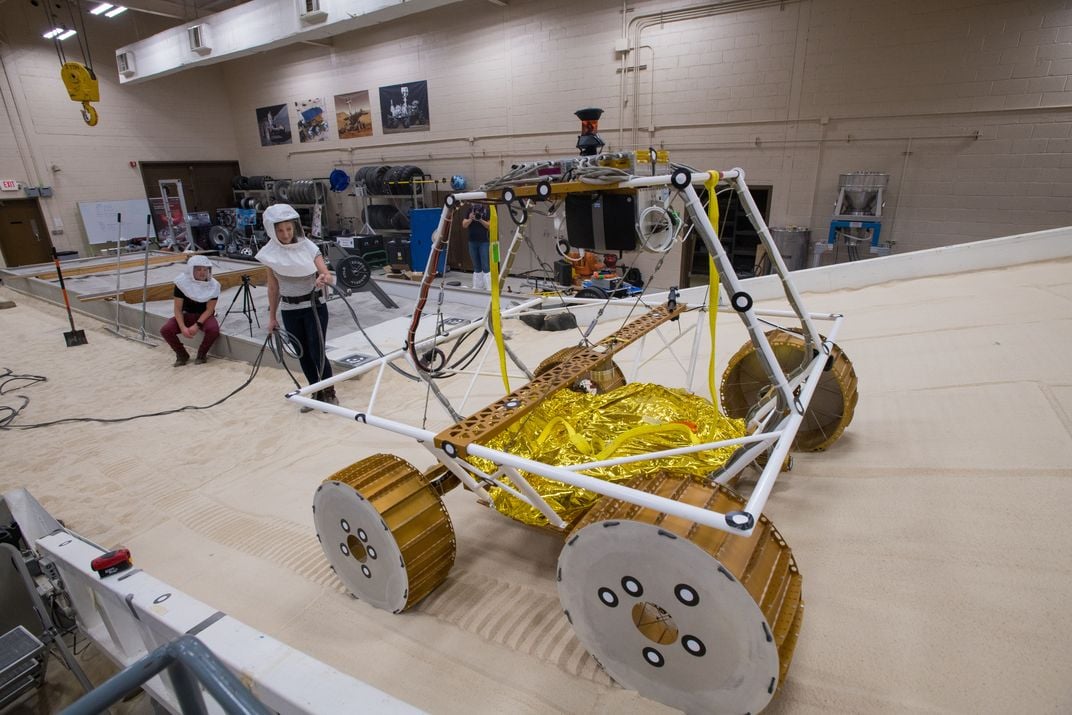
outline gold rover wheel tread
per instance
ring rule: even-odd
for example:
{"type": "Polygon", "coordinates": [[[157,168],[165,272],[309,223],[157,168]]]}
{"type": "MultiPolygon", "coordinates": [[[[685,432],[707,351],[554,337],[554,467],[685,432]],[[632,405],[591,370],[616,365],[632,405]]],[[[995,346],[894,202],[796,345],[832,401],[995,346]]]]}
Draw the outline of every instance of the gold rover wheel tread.
{"type": "MultiPolygon", "coordinates": [[[[793,450],[812,452],[824,450],[837,441],[851,422],[858,400],[858,380],[851,362],[839,346],[833,345],[831,352],[831,367],[821,373],[818,386],[793,443],[793,450]]],[[[764,375],[761,380],[753,375],[760,368],[754,345],[750,341],[745,343],[729,361],[721,382],[720,399],[726,417],[746,419],[771,385],[764,375]]],[[[805,341],[799,334],[777,330],[767,331],[766,337],[783,370],[789,373],[798,368],[805,360],[805,341]]]]}
{"type": "MultiPolygon", "coordinates": [[[[601,497],[571,531],[572,535],[590,524],[598,522],[629,520],[653,525],[690,541],[715,559],[743,585],[761,611],[771,631],[779,656],[779,688],[784,683],[796,645],[803,618],[802,578],[790,548],[769,519],[761,514],[751,536],[747,538],[609,497],[601,497]]],[[[726,513],[743,509],[747,500],[726,486],[701,484],[686,476],[678,476],[664,472],[653,476],[638,477],[627,484],[632,488],[709,510],[726,513]]]]}
{"type": "Polygon", "coordinates": [[[405,460],[391,454],[376,454],[355,463],[331,475],[325,482],[336,482],[350,486],[380,514],[383,523],[397,543],[408,578],[408,593],[405,604],[398,612],[406,610],[428,595],[446,579],[454,563],[456,551],[455,536],[449,514],[427,477],[405,460]]]}

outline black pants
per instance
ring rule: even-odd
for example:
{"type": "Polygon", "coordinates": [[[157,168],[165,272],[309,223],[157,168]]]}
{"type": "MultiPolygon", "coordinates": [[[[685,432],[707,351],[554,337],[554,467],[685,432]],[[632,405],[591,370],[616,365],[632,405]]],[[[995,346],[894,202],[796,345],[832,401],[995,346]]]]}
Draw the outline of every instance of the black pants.
{"type": "Polygon", "coordinates": [[[315,316],[311,307],[280,311],[284,327],[300,343],[302,350],[300,362],[303,373],[310,384],[332,376],[333,372],[325,354],[325,345],[328,314],[326,304],[318,302],[315,316]]]}

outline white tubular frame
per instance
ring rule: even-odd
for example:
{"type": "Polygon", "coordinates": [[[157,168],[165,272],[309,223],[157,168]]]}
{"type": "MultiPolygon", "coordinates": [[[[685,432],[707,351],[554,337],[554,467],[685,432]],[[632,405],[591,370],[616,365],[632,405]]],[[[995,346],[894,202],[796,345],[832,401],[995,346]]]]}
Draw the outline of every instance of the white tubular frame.
{"type": "MultiPolygon", "coordinates": [[[[808,313],[750,193],[741,168],[718,173],[718,178],[734,187],[779,276],[791,310],[756,310],[737,276],[695,188],[712,178],[711,173],[679,169],[670,175],[630,178],[615,184],[592,184],[592,191],[611,189],[635,189],[671,186],[680,192],[698,234],[712,257],[731,305],[719,312],[736,312],[746,327],[759,359],[774,389],[766,401],[758,405],[749,427],[756,431],[745,437],[632,456],[564,466],[549,465],[476,444],[466,446],[468,454],[491,461],[497,468],[492,476],[435,446],[436,433],[373,415],[372,410],[385,364],[405,356],[406,350],[398,350],[287,395],[294,402],[416,439],[482,500],[489,500],[485,485],[500,486],[547,517],[550,524],[562,528],[563,522],[521,476],[522,471],[739,535],[750,536],[759,519],[812,398],[844,318],[839,314],[808,313]],[[729,463],[711,477],[711,483],[725,483],[767,449],[771,453],[743,510],[726,514],[696,507],[584,474],[587,469],[633,463],[731,446],[743,447],[729,463]],[[813,357],[790,377],[780,366],[765,334],[760,316],[798,319],[805,344],[813,357]],[[312,392],[373,370],[379,370],[371,399],[365,413],[310,398],[312,392]],[[825,339],[820,338],[815,321],[830,322],[825,339]],[[500,481],[503,476],[510,478],[512,488],[500,481]]],[[[691,389],[699,343],[705,331],[698,324],[670,338],[660,333],[658,352],[669,350],[674,342],[691,333],[693,341],[687,367],[674,357],[687,376],[687,387],[691,389]]],[[[489,201],[489,191],[472,191],[450,195],[442,214],[433,249],[442,247],[452,206],[461,201],[489,201]]],[[[446,337],[425,339],[420,345],[450,340],[475,330],[488,330],[486,319],[451,329],[446,337]]],[[[537,298],[502,312],[503,317],[515,317],[549,300],[537,298]]],[[[645,343],[641,340],[636,365],[641,366],[645,343]]],[[[510,251],[515,250],[522,230],[515,232],[510,251]]],[[[603,303],[599,301],[565,299],[569,303],[603,303]]],[[[718,304],[718,296],[709,296],[711,310],[718,304]]],[[[434,267],[429,261],[424,280],[434,267]]],[[[668,295],[647,296],[648,301],[668,295]]]]}

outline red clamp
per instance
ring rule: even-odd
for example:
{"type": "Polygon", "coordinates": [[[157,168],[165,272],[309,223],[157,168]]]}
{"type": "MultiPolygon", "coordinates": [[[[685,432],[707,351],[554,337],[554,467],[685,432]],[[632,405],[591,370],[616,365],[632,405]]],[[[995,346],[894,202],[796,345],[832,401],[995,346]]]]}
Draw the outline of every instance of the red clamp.
{"type": "Polygon", "coordinates": [[[132,567],[131,555],[129,550],[125,548],[120,548],[104,554],[94,559],[91,563],[91,567],[102,579],[129,569],[132,567]]]}

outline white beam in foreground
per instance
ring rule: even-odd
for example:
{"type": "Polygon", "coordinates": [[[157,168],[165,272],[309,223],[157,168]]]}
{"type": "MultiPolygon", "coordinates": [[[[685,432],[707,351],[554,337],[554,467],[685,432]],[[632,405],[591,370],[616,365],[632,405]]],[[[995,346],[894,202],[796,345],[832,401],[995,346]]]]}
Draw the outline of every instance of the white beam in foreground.
{"type": "MultiPolygon", "coordinates": [[[[345,674],[210,607],[137,568],[101,579],[90,567],[91,561],[105,552],[64,529],[39,539],[35,546],[55,564],[70,595],[82,630],[123,668],[159,647],[188,632],[198,638],[247,686],[256,698],[277,713],[318,714],[360,712],[411,715],[423,712],[370,685],[345,674]]],[[[155,676],[144,686],[156,700],[175,713],[181,712],[169,677],[155,676]]],[[[223,712],[215,704],[206,702],[210,713],[223,712]]]]}

